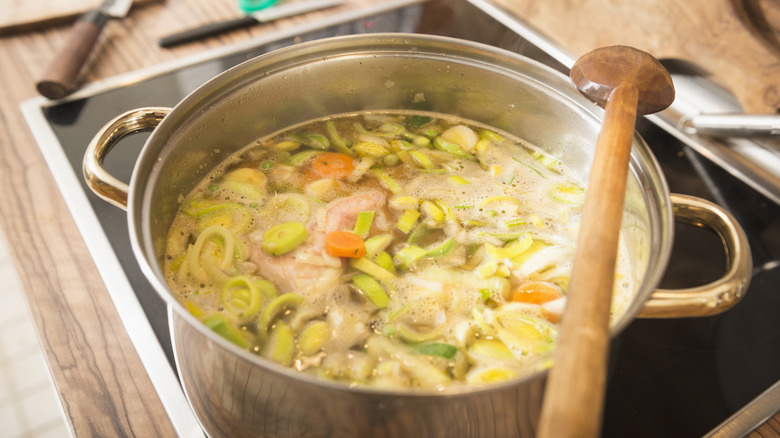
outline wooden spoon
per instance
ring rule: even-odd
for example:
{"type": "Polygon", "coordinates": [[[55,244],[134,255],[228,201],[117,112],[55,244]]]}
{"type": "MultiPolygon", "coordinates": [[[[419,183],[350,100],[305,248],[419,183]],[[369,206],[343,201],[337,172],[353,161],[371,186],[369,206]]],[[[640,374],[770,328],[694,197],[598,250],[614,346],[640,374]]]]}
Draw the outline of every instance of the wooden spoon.
{"type": "Polygon", "coordinates": [[[611,46],[592,51],[579,58],[571,70],[570,76],[580,92],[605,109],[603,125],[597,141],[572,270],[567,306],[564,313],[559,344],[547,384],[537,436],[544,438],[592,437],[600,435],[605,387],[609,337],[609,321],[615,266],[636,116],[660,111],[672,103],[675,93],[670,75],[657,60],[645,52],[627,46],[611,46]]]}

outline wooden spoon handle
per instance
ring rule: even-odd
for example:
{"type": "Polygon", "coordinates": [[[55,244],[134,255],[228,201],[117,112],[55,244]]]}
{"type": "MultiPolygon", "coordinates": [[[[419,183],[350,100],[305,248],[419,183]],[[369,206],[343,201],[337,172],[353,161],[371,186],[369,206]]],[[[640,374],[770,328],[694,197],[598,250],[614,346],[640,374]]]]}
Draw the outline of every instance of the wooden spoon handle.
{"type": "Polygon", "coordinates": [[[598,136],[593,167],[590,176],[572,271],[567,308],[563,317],[560,342],[557,351],[566,354],[556,354],[554,364],[549,376],[540,420],[538,437],[545,438],[580,437],[595,437],[600,435],[606,378],[606,365],[609,341],[609,318],[617,252],[638,101],[638,90],[633,87],[615,88],[607,103],[602,130],[598,136]]]}

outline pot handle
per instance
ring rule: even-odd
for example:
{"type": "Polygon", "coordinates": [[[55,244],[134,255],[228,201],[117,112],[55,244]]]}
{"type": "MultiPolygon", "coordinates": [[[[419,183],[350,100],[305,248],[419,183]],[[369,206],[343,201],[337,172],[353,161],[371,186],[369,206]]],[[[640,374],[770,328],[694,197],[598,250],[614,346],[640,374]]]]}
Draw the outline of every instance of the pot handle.
{"type": "Polygon", "coordinates": [[[691,288],[675,289],[659,289],[653,292],[637,316],[643,318],[664,318],[709,316],[718,314],[734,306],[744,295],[752,275],[752,259],[746,235],[734,217],[721,207],[703,199],[686,195],[672,194],[671,198],[676,219],[684,223],[710,229],[720,236],[726,250],[727,270],[723,277],[708,284],[691,288]]]}
{"type": "Polygon", "coordinates": [[[83,174],[87,184],[92,191],[100,197],[110,203],[127,211],[127,203],[129,186],[113,176],[103,168],[103,162],[105,157],[116,144],[124,137],[128,135],[153,130],[172,109],[165,107],[148,107],[128,111],[118,116],[103,126],[93,138],[86,150],[83,162],[83,174]]]}

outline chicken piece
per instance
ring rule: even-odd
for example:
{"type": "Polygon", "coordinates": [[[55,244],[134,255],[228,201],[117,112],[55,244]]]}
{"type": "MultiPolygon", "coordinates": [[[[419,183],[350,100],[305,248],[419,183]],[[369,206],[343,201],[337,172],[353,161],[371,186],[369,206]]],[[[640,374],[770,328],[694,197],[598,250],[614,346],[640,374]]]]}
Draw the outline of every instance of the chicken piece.
{"type": "Polygon", "coordinates": [[[326,233],[333,231],[346,230],[350,230],[354,227],[358,214],[362,211],[379,211],[386,205],[386,197],[384,193],[377,191],[366,191],[350,196],[334,200],[328,204],[324,210],[324,216],[316,219],[312,226],[315,229],[321,229],[326,233]]]}
{"type": "Polygon", "coordinates": [[[291,252],[280,256],[271,256],[262,249],[262,233],[255,233],[253,240],[251,261],[257,265],[257,274],[274,283],[282,293],[294,292],[306,296],[316,295],[334,286],[344,272],[345,264],[343,260],[325,254],[325,237],[328,232],[353,228],[360,211],[375,211],[383,209],[387,197],[380,191],[367,191],[333,201],[323,207],[321,211],[315,213],[314,218],[308,225],[309,236],[306,242],[291,252]]]}

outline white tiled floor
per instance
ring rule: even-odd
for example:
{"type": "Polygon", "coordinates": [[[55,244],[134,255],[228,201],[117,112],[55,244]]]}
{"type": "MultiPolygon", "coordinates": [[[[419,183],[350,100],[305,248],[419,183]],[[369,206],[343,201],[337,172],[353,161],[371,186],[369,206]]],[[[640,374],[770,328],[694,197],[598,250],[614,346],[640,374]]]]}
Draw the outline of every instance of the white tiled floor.
{"type": "Polygon", "coordinates": [[[52,438],[69,437],[70,433],[65,421],[41,351],[21,288],[6,245],[5,237],[0,232],[0,436],[7,438],[52,438]]]}

